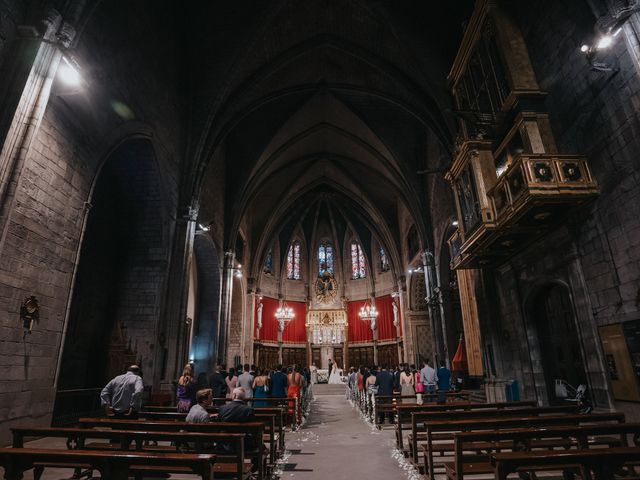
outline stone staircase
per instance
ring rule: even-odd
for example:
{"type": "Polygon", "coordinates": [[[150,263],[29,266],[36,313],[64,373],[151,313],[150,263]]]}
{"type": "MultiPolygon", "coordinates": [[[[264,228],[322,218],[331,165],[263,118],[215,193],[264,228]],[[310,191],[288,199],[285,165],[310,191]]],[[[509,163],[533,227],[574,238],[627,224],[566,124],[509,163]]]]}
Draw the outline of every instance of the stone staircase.
{"type": "Polygon", "coordinates": [[[345,395],[345,391],[346,387],[345,385],[329,384],[316,384],[312,387],[314,395],[345,395]]]}

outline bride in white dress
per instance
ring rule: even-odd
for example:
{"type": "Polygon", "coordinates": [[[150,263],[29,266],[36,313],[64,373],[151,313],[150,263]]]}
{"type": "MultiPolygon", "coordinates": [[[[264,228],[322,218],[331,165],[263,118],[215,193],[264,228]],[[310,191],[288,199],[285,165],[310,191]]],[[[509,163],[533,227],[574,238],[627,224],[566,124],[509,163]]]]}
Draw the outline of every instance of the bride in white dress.
{"type": "Polygon", "coordinates": [[[328,383],[331,384],[343,384],[341,376],[337,367],[337,363],[334,363],[332,367],[332,371],[331,371],[328,383]]]}

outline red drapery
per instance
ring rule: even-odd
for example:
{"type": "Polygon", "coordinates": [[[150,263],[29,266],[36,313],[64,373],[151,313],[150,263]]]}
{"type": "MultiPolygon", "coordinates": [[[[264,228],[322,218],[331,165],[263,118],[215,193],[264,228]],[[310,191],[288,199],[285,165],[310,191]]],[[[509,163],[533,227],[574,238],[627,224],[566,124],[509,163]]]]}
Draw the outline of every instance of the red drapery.
{"type": "MultiPolygon", "coordinates": [[[[369,342],[373,340],[373,336],[369,321],[360,320],[359,314],[360,308],[365,305],[366,300],[357,301],[349,302],[347,306],[347,311],[349,326],[348,331],[350,343],[369,342]]],[[[393,305],[394,299],[389,295],[376,298],[375,305],[379,313],[377,320],[378,336],[378,340],[396,340],[396,328],[393,324],[393,305]]]]}
{"type": "MultiPolygon", "coordinates": [[[[258,336],[257,323],[257,317],[258,301],[256,304],[254,334],[254,338],[267,341],[277,342],[278,338],[278,324],[275,318],[275,314],[279,304],[279,300],[266,297],[263,297],[261,301],[263,305],[262,318],[262,327],[258,336]]],[[[287,306],[291,307],[294,311],[294,319],[286,325],[283,334],[283,342],[296,343],[306,343],[306,306],[304,302],[287,302],[287,306]]]]}
{"type": "Polygon", "coordinates": [[[459,341],[457,350],[452,360],[452,370],[455,371],[468,372],[466,353],[465,348],[465,344],[462,338],[459,341]]]}

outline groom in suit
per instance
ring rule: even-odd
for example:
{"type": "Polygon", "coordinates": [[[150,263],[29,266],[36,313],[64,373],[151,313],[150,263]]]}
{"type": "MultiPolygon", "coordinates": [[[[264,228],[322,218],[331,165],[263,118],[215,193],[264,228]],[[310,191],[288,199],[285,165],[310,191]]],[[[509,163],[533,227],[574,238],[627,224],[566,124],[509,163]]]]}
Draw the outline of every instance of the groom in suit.
{"type": "Polygon", "coordinates": [[[332,370],[333,363],[331,359],[328,359],[328,371],[329,375],[331,374],[332,370]]]}

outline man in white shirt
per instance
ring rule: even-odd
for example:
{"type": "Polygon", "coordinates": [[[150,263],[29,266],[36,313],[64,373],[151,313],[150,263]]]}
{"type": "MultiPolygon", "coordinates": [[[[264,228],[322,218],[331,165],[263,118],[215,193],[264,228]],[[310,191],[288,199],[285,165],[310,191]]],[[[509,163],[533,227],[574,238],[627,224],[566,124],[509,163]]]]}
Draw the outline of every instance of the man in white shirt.
{"type": "MultiPolygon", "coordinates": [[[[438,380],[436,371],[430,364],[428,359],[427,361],[423,362],[423,367],[420,372],[420,379],[421,383],[425,386],[425,393],[431,394],[435,393],[437,385],[438,380]]],[[[433,401],[433,396],[428,394],[428,401],[433,401]]]]}
{"type": "Polygon", "coordinates": [[[105,408],[107,415],[122,418],[137,418],[141,405],[142,396],[144,387],[140,374],[140,368],[136,365],[131,365],[125,374],[117,376],[108,383],[103,389],[100,394],[102,406],[105,408]]]}

